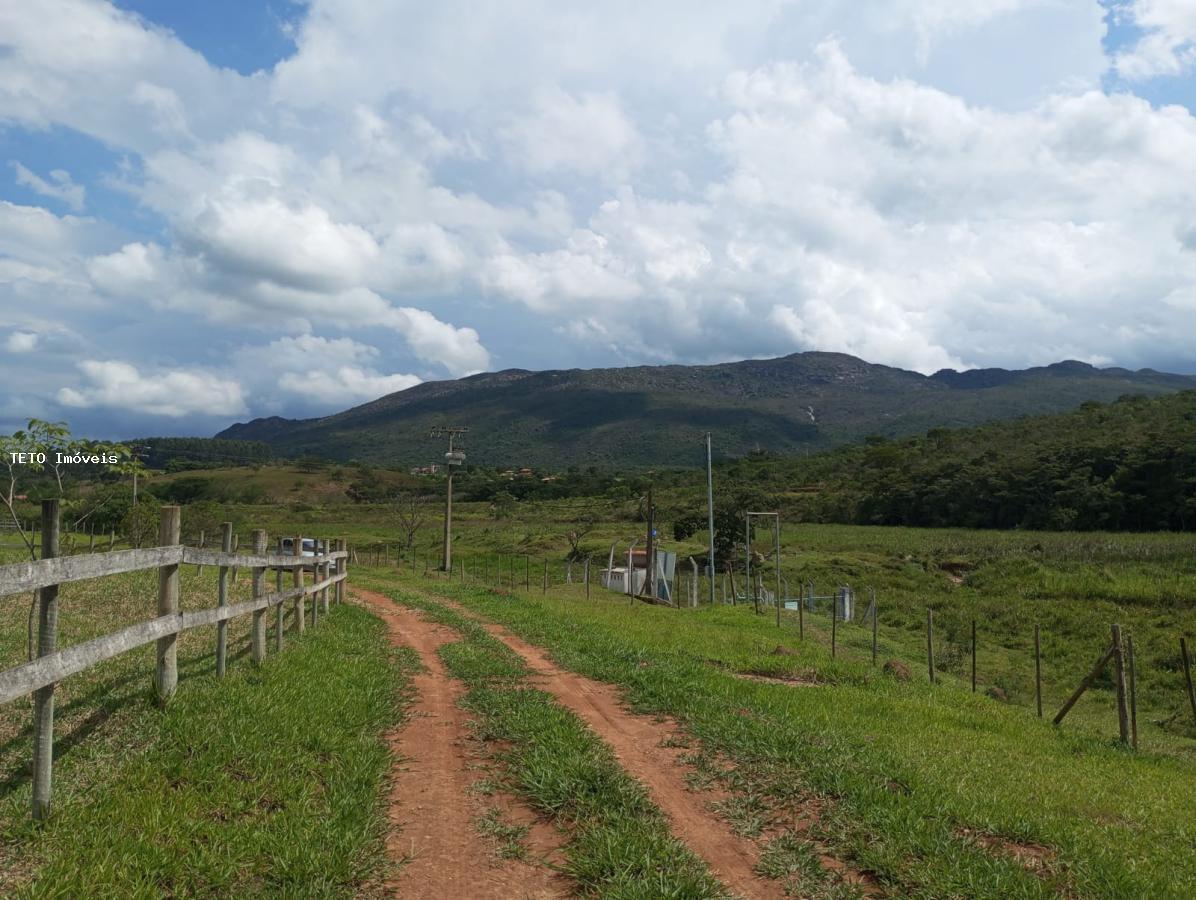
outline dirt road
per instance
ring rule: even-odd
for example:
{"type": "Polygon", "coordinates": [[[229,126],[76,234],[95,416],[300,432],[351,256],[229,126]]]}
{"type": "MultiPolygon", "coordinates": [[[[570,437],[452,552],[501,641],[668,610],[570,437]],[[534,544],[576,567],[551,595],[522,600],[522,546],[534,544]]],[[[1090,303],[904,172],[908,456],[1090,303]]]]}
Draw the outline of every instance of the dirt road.
{"type": "MultiPolygon", "coordinates": [[[[354,593],[386,623],[391,645],[413,647],[427,671],[412,678],[417,696],[406,724],[387,735],[397,755],[391,775],[389,854],[391,861],[404,863],[386,887],[398,896],[423,900],[454,900],[458,898],[553,898],[569,896],[568,881],[541,863],[498,859],[475,826],[485,804],[470,789],[481,774],[478,759],[472,758],[466,714],[456,704],[463,690],[459,682],[448,676],[436,652],[441,645],[459,639],[453,630],[428,622],[414,612],[377,593],[355,588],[354,593]]],[[[554,831],[541,822],[531,833],[531,859],[555,851],[554,831]]],[[[530,811],[514,809],[508,798],[499,803],[510,818],[529,823],[535,820],[530,811]]]]}

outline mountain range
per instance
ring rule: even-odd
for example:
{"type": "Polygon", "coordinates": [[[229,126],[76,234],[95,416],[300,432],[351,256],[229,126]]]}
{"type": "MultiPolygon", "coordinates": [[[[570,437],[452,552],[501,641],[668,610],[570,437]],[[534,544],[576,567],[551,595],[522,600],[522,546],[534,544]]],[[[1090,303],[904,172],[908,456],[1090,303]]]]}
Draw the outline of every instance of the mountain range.
{"type": "Polygon", "coordinates": [[[738,457],[757,449],[787,455],[819,451],[875,435],[890,437],[922,433],[933,427],[963,426],[1073,409],[1086,401],[1112,401],[1124,395],[1153,396],[1196,388],[1196,376],[1168,374],[1149,369],[1097,368],[1075,360],[1026,369],[942,370],[928,376],[836,353],[804,352],[778,358],[696,366],[672,365],[542,371],[511,369],[415,386],[329,416],[299,420],[271,417],[236,424],[218,434],[218,438],[263,441],[288,457],[308,455],[389,465],[423,465],[441,460],[445,441],[428,437],[432,425],[466,425],[470,430],[463,442],[470,464],[558,468],[571,465],[609,467],[688,466],[704,463],[703,435],[710,430],[718,457],[738,457]]]}

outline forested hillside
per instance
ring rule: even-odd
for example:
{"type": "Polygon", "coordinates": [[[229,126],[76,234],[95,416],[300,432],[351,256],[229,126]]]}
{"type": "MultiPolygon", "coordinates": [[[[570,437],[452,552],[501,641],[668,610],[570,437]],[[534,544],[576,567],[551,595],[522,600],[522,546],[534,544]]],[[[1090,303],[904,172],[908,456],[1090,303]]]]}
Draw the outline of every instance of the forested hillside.
{"type": "Polygon", "coordinates": [[[1196,527],[1196,390],[1159,398],[1127,397],[1110,404],[1087,403],[1073,413],[1025,418],[973,428],[931,430],[923,437],[892,440],[873,438],[860,445],[801,460],[745,460],[733,469],[741,477],[775,485],[781,492],[801,484],[806,490],[793,496],[807,516],[826,521],[869,524],[1070,530],[1188,530],[1196,527]]]}
{"type": "Polygon", "coordinates": [[[964,426],[1027,415],[1068,411],[1089,400],[1109,402],[1124,394],[1155,395],[1196,388],[1196,378],[1146,370],[1100,369],[1074,361],[1017,371],[990,369],[961,372],[946,369],[931,376],[870,363],[844,354],[808,352],[770,360],[751,360],[707,366],[657,366],[536,372],[509,370],[450,381],[426,383],[324,418],[306,420],[260,419],[228,428],[218,437],[268,443],[278,454],[293,457],[309,455],[392,466],[421,465],[439,460],[445,448],[427,436],[432,425],[448,423],[471,427],[464,443],[471,462],[491,466],[595,466],[616,471],[655,466],[699,466],[704,462],[703,435],[711,430],[720,457],[741,457],[758,449],[785,455],[829,449],[874,434],[895,437],[920,433],[937,426],[964,426]]]}

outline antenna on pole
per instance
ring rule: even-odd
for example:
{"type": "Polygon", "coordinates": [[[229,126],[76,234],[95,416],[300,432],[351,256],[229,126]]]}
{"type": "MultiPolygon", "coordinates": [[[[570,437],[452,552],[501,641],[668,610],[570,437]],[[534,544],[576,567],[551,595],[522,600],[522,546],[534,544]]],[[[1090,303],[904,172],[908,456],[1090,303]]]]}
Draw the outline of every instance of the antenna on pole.
{"type": "Polygon", "coordinates": [[[469,431],[468,427],[437,425],[430,430],[430,437],[448,437],[448,449],[445,455],[446,471],[447,475],[443,543],[443,571],[452,573],[452,496],[454,468],[463,464],[465,457],[464,451],[454,448],[454,440],[469,431]]]}

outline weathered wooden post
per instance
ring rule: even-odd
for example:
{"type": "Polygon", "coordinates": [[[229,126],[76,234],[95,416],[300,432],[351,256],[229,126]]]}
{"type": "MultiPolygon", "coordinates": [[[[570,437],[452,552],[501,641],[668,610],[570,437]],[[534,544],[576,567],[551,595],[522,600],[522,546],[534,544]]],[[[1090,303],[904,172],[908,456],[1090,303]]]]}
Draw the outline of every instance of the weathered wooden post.
{"type": "MultiPolygon", "coordinates": [[[[231,552],[235,554],[239,551],[239,534],[234,534],[232,537],[231,552]]],[[[232,568],[232,583],[236,585],[238,578],[238,567],[234,565],[232,568]]]]}
{"type": "MultiPolygon", "coordinates": [[[[800,598],[798,603],[799,621],[799,640],[804,640],[804,603],[800,598]]],[[[812,587],[811,589],[811,595],[812,593],[812,587]]]]}
{"type": "Polygon", "coordinates": [[[1100,674],[1110,659],[1115,654],[1116,645],[1111,645],[1102,655],[1089,673],[1080,683],[1074,692],[1068,699],[1053,720],[1053,724],[1059,725],[1069,711],[1100,674]]]}
{"type": "Polygon", "coordinates": [[[1111,627],[1115,682],[1116,686],[1119,732],[1119,739],[1122,744],[1129,745],[1130,741],[1130,729],[1123,641],[1119,624],[1113,623],[1111,627]]]}
{"type": "Polygon", "coordinates": [[[1196,690],[1194,690],[1190,659],[1189,653],[1186,642],[1186,638],[1180,637],[1180,643],[1181,655],[1189,703],[1192,711],[1193,721],[1196,725],[1196,690]]]}
{"type": "MultiPolygon", "coordinates": [[[[314,539],[316,558],[317,561],[313,562],[313,586],[318,584],[322,581],[323,567],[323,563],[318,561],[321,554],[318,538],[314,539]]],[[[311,622],[313,628],[318,624],[320,609],[320,590],[313,590],[311,597],[311,622]]]]}
{"type": "MultiPolygon", "coordinates": [[[[302,556],[302,536],[296,535],[293,540],[293,555],[301,560],[293,568],[293,587],[298,588],[304,588],[304,570],[301,562],[302,556]]],[[[306,627],[305,616],[305,597],[301,592],[295,599],[295,627],[298,633],[303,633],[306,627]]]]}
{"type": "MultiPolygon", "coordinates": [[[[320,599],[321,613],[327,616],[329,609],[329,589],[326,585],[320,592],[320,599]]],[[[326,581],[331,577],[332,569],[332,562],[327,560],[322,564],[322,581],[326,581]]],[[[324,551],[325,555],[329,555],[332,551],[333,541],[326,538],[324,551]]]]}
{"type": "Polygon", "coordinates": [[[928,608],[927,611],[927,651],[928,667],[930,683],[934,684],[936,680],[934,663],[933,640],[933,610],[928,608]]]}
{"type": "MultiPolygon", "coordinates": [[[[227,641],[227,621],[218,621],[217,626],[216,665],[216,673],[218,677],[224,677],[226,669],[227,641]]],[[[226,564],[218,567],[218,607],[228,606],[229,578],[229,568],[226,564]]],[[[233,526],[231,522],[226,522],[222,524],[221,544],[222,552],[226,554],[233,552],[233,526]]]]}
{"type": "Polygon", "coordinates": [[[108,546],[108,552],[112,552],[114,548],[115,538],[115,528],[113,527],[110,531],[109,541],[108,546]]]}
{"type": "MultiPolygon", "coordinates": [[[[345,581],[343,579],[337,583],[335,590],[335,602],[338,606],[342,604],[344,600],[344,595],[345,581]]],[[[337,560],[336,567],[337,575],[343,575],[347,570],[347,558],[343,557],[337,560]]],[[[337,540],[337,550],[343,553],[346,549],[346,539],[342,538],[337,540]]]]}
{"type": "MultiPolygon", "coordinates": [[[[205,534],[205,530],[200,530],[198,544],[199,549],[205,549],[206,543],[205,534]]],[[[203,564],[196,564],[196,574],[202,574],[203,568],[203,564]]]]}
{"type": "Polygon", "coordinates": [[[1041,674],[1041,657],[1040,626],[1035,623],[1034,630],[1035,674],[1035,688],[1037,717],[1041,719],[1043,716],[1041,674]]]}
{"type": "Polygon", "coordinates": [[[89,534],[89,538],[88,553],[93,555],[95,541],[94,526],[89,534]]]}
{"type": "MultiPolygon", "coordinates": [[[[253,662],[260,665],[264,660],[266,655],[265,609],[258,609],[253,612],[252,616],[251,639],[251,654],[253,662]]],[[[252,570],[252,593],[254,600],[260,600],[264,595],[265,567],[255,566],[252,570]]],[[[261,556],[266,553],[267,537],[265,530],[258,529],[253,531],[253,552],[255,556],[261,556]]]]}
{"type": "Polygon", "coordinates": [[[1131,634],[1127,639],[1127,648],[1129,675],[1130,720],[1131,728],[1131,744],[1135,751],[1138,747],[1137,713],[1136,692],[1136,675],[1133,640],[1131,634]]]}
{"type": "MultiPolygon", "coordinates": [[[[164,706],[176,690],[178,677],[177,666],[177,632],[158,639],[156,650],[155,692],[159,705],[164,706]]],[[[179,608],[179,564],[159,566],[158,616],[177,615],[179,608]]],[[[159,547],[173,547],[179,544],[181,519],[180,506],[162,506],[160,516],[159,547]]]]}
{"type": "MultiPolygon", "coordinates": [[[[283,602],[278,602],[276,606],[275,651],[279,652],[283,649],[284,641],[284,627],[285,611],[283,602]]],[[[280,567],[275,568],[275,587],[276,593],[282,593],[284,588],[284,570],[280,567]]]]}
{"type": "MultiPolygon", "coordinates": [[[[35,821],[44,821],[50,816],[54,738],[54,683],[34,691],[34,739],[32,816],[35,821]]],[[[59,585],[51,585],[38,590],[38,657],[56,652],[59,585]]],[[[41,555],[44,560],[59,556],[60,501],[56,498],[42,501],[41,555]]]]}

